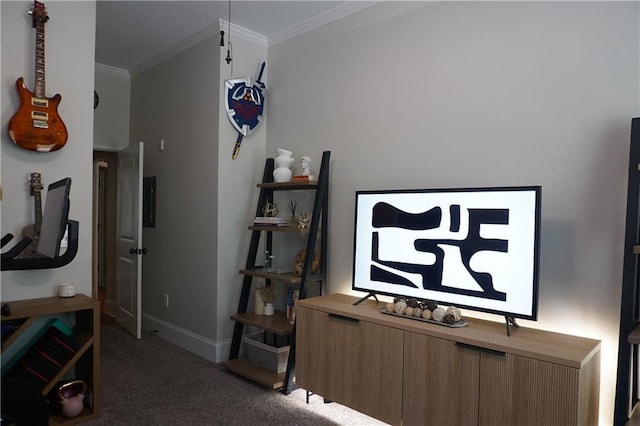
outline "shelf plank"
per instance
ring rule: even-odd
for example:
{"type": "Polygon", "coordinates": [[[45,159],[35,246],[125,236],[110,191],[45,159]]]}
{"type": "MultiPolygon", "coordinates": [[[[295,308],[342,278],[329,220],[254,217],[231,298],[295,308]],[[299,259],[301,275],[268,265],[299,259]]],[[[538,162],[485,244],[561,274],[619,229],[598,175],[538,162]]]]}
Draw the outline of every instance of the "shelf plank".
{"type": "MultiPolygon", "coordinates": [[[[292,273],[282,273],[282,274],[266,272],[263,267],[257,267],[254,269],[242,269],[238,272],[243,275],[247,275],[267,279],[273,281],[286,283],[287,284],[298,286],[301,281],[301,277],[296,276],[292,273]]],[[[307,282],[320,282],[324,280],[324,277],[322,273],[317,273],[308,277],[307,282]]]]}
{"type": "Polygon", "coordinates": [[[0,349],[0,353],[6,348],[12,345],[15,340],[34,323],[37,317],[30,317],[23,321],[21,325],[14,330],[11,334],[2,344],[2,349],[0,349]]]}
{"type": "Polygon", "coordinates": [[[311,181],[309,182],[285,182],[281,183],[269,182],[258,183],[257,186],[259,188],[263,188],[275,190],[294,190],[313,189],[317,189],[318,181],[311,181]]]}
{"type": "Polygon", "coordinates": [[[231,315],[231,319],[239,322],[257,327],[275,334],[284,336],[292,334],[293,330],[293,326],[284,313],[278,312],[273,316],[259,315],[252,312],[247,313],[231,315]]]}
{"type": "Polygon", "coordinates": [[[274,232],[279,232],[301,234],[309,234],[309,227],[301,229],[297,227],[291,226],[266,226],[250,225],[248,228],[253,231],[274,232]]]}
{"type": "Polygon", "coordinates": [[[233,372],[249,379],[271,389],[278,389],[284,386],[285,373],[274,373],[250,363],[246,358],[236,358],[223,362],[223,366],[233,372]]]}
{"type": "Polygon", "coordinates": [[[289,284],[300,285],[300,278],[291,273],[287,273],[281,274],[266,272],[263,268],[256,268],[254,269],[241,269],[239,272],[240,274],[258,277],[275,281],[283,282],[289,284]]]}
{"type": "Polygon", "coordinates": [[[70,298],[53,297],[7,302],[11,310],[11,315],[1,317],[1,321],[5,321],[36,316],[55,314],[85,310],[90,310],[94,308],[94,300],[87,296],[82,294],[78,294],[70,298]]]}

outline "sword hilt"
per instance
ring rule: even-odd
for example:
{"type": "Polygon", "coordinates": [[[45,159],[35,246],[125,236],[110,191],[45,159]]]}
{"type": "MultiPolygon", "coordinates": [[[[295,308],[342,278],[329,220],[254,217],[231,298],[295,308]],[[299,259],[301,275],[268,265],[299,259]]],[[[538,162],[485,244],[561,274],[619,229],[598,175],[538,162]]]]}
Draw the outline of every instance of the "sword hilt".
{"type": "Polygon", "coordinates": [[[243,136],[241,133],[239,133],[233,151],[232,155],[232,159],[235,160],[236,159],[239,152],[241,143],[243,136]]]}

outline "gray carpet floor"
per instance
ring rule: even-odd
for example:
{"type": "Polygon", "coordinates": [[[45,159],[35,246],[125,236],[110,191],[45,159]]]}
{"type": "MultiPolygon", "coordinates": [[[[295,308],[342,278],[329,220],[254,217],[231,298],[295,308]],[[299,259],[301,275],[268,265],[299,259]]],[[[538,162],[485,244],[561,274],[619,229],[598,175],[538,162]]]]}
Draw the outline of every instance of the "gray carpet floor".
{"type": "Polygon", "coordinates": [[[385,425],[378,421],[335,403],[325,404],[320,396],[311,396],[309,404],[306,403],[306,392],[302,389],[295,390],[289,395],[267,389],[232,373],[222,367],[178,347],[152,334],[144,334],[141,340],[134,339],[117,325],[102,326],[101,359],[101,377],[102,417],[84,424],[110,426],[129,425],[302,425],[385,425]]]}

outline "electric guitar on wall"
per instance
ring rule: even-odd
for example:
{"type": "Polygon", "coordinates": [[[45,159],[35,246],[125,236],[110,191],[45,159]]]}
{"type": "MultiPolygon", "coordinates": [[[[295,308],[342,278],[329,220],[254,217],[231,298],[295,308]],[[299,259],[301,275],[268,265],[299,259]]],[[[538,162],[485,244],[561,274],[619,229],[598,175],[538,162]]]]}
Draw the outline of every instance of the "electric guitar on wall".
{"type": "Polygon", "coordinates": [[[61,100],[61,95],[57,94],[52,98],[47,98],[45,92],[45,34],[44,27],[49,18],[43,4],[35,0],[33,10],[29,12],[32,16],[33,26],[36,30],[35,45],[35,87],[34,92],[29,91],[25,85],[23,76],[17,79],[16,86],[20,99],[21,105],[9,122],[9,136],[15,144],[25,149],[41,152],[55,151],[61,148],[66,144],[68,135],[66,127],[56,110],[61,100]]]}
{"type": "Polygon", "coordinates": [[[31,238],[32,240],[31,244],[18,255],[17,258],[32,257],[39,257],[41,256],[37,251],[41,228],[42,220],[42,211],[41,192],[43,188],[41,174],[37,172],[34,172],[30,174],[28,181],[31,195],[34,197],[34,207],[35,219],[34,224],[28,226],[23,229],[22,234],[23,236],[31,238]]]}

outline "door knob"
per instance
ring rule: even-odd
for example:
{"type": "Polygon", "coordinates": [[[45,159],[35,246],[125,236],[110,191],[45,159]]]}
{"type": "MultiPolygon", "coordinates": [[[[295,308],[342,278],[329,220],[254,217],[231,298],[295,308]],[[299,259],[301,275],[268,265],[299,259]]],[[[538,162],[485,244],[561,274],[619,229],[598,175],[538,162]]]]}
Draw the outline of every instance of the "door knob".
{"type": "Polygon", "coordinates": [[[137,250],[133,248],[130,249],[130,254],[133,255],[135,255],[137,250]]]}

